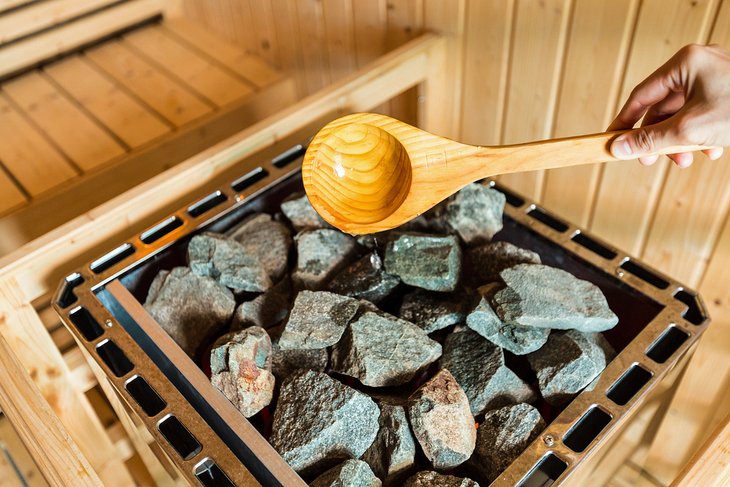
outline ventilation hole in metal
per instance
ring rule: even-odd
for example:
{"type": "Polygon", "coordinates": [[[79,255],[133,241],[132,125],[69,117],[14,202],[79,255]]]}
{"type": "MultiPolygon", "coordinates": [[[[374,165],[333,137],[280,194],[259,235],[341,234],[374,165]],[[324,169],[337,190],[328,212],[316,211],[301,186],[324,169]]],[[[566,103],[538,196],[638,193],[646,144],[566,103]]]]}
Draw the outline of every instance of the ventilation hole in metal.
{"type": "Polygon", "coordinates": [[[559,232],[565,232],[569,228],[568,225],[549,214],[545,212],[539,208],[534,208],[528,212],[528,215],[544,224],[553,229],[559,232]]]}
{"type": "Polygon", "coordinates": [[[659,289],[665,289],[669,286],[669,282],[642,266],[631,260],[627,260],[622,263],[620,267],[626,270],[635,276],[641,279],[659,289]]]}
{"type": "Polygon", "coordinates": [[[689,334],[673,325],[666,330],[649,346],[646,352],[647,356],[657,363],[662,364],[666,362],[681,346],[689,337],[689,334]]]}
{"type": "Polygon", "coordinates": [[[607,390],[607,397],[620,406],[627,404],[648,382],[652,377],[652,373],[647,370],[638,364],[634,364],[607,390]]]}
{"type": "Polygon", "coordinates": [[[552,485],[567,468],[567,464],[553,453],[549,453],[541,459],[517,485],[517,487],[548,487],[552,485]]]}
{"type": "Polygon", "coordinates": [[[90,270],[96,274],[101,273],[110,268],[135,252],[134,246],[129,243],[125,243],[92,262],[90,265],[90,270]]]}
{"type": "Polygon", "coordinates": [[[204,487],[235,487],[235,485],[217,465],[211,458],[206,458],[194,467],[194,474],[204,487]]]}
{"type": "Polygon", "coordinates": [[[242,176],[234,181],[231,186],[235,192],[240,192],[251,186],[257,182],[265,178],[269,173],[262,167],[258,167],[253,170],[242,176]]]}
{"type": "Polygon", "coordinates": [[[307,149],[301,144],[297,144],[284,152],[278,155],[271,160],[272,165],[279,168],[283,168],[304,155],[307,149]]]}
{"type": "Polygon", "coordinates": [[[152,417],[160,413],[165,408],[166,403],[148,383],[145,379],[139,376],[135,376],[125,383],[125,388],[136,402],[140,406],[147,416],[152,417]]]}
{"type": "Polygon", "coordinates": [[[99,343],[96,347],[98,355],[109,368],[115,376],[120,377],[124,376],[132,370],[134,366],[129,360],[121,349],[111,340],[107,339],[99,343]]]}
{"type": "Polygon", "coordinates": [[[94,340],[103,334],[103,329],[94,317],[93,317],[88,310],[82,307],[78,307],[69,313],[69,318],[83,336],[88,341],[92,341],[94,340]]]}
{"type": "Polygon", "coordinates": [[[174,415],[168,415],[158,423],[158,429],[165,438],[176,451],[184,460],[188,460],[192,458],[202,450],[201,446],[197,440],[183,425],[174,415]]]}
{"type": "Polygon", "coordinates": [[[227,200],[227,197],[220,191],[216,191],[188,207],[187,211],[190,216],[197,217],[212,209],[227,200]]]}
{"type": "Polygon", "coordinates": [[[59,294],[58,305],[62,308],[67,308],[76,302],[78,298],[73,291],[75,287],[76,287],[83,283],[84,280],[80,273],[73,273],[66,277],[64,280],[62,288],[59,294]]]}
{"type": "Polygon", "coordinates": [[[598,407],[594,406],[585,413],[566,434],[563,438],[563,443],[572,450],[578,453],[583,452],[588,446],[603,430],[610,422],[613,417],[598,407]]]}
{"type": "Polygon", "coordinates": [[[687,305],[688,308],[682,315],[687,321],[695,325],[700,325],[705,321],[705,317],[702,312],[696,295],[685,290],[681,290],[674,294],[674,298],[687,305]]]}
{"type": "Polygon", "coordinates": [[[610,260],[616,257],[617,253],[590,237],[582,233],[578,233],[572,237],[573,241],[604,258],[610,260]]]}
{"type": "Polygon", "coordinates": [[[183,221],[176,216],[172,216],[147,230],[140,235],[140,240],[146,244],[150,244],[158,240],[183,225],[183,221]]]}

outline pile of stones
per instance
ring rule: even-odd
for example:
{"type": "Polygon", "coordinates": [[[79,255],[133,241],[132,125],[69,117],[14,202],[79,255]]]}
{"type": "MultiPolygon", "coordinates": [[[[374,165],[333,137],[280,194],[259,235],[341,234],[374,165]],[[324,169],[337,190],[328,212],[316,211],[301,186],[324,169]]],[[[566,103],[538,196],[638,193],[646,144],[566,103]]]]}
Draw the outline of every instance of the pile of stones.
{"type": "Polygon", "coordinates": [[[277,215],[253,214],[226,234],[198,233],[188,242],[186,266],[160,271],[149,288],[145,308],[184,350],[205,369],[209,361],[212,384],[265,434],[273,446],[295,471],[314,486],[358,485],[473,486],[490,484],[542,431],[546,424],[536,406],[562,406],[594,381],[615,353],[601,333],[619,322],[599,288],[562,270],[542,264],[539,254],[493,238],[502,228],[505,195],[483,185],[473,183],[427,214],[392,232],[356,238],[339,232],[320,218],[301,194],[283,202],[277,215]]]}

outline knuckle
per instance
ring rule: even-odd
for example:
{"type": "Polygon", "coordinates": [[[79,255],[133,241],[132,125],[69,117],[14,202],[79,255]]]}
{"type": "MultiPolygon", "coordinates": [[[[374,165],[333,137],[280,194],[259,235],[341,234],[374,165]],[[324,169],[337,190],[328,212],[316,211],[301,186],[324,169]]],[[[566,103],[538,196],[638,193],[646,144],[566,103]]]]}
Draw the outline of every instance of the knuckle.
{"type": "Polygon", "coordinates": [[[653,134],[647,130],[637,130],[636,136],[634,140],[636,145],[636,149],[642,153],[648,153],[653,151],[655,146],[655,142],[653,134]]]}

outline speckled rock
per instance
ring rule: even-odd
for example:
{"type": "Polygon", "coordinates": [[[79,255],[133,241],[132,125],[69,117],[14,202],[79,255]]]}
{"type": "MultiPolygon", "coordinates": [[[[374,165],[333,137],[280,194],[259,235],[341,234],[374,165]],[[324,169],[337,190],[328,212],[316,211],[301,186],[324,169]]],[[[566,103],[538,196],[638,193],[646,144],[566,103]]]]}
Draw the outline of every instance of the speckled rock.
{"type": "Polygon", "coordinates": [[[457,382],[448,370],[443,369],[411,395],[408,401],[408,412],[413,432],[425,455],[437,469],[446,469],[458,466],[467,460],[474,450],[476,438],[476,426],[470,411],[468,398],[457,382]]]}
{"type": "Polygon", "coordinates": [[[468,478],[463,478],[450,475],[446,475],[431,471],[421,471],[407,480],[403,485],[403,487],[479,487],[478,483],[468,478]]]}
{"type": "Polygon", "coordinates": [[[269,214],[257,214],[247,219],[231,232],[231,237],[242,244],[247,254],[257,259],[263,266],[273,282],[279,282],[287,271],[289,251],[292,245],[292,240],[289,230],[286,225],[273,220],[269,214]]]}
{"type": "Polygon", "coordinates": [[[320,217],[310,203],[306,195],[302,195],[286,201],[281,204],[281,212],[285,215],[297,232],[307,229],[311,229],[330,228],[330,225],[320,217]]]}
{"type": "Polygon", "coordinates": [[[329,468],[344,460],[361,457],[374,441],[378,430],[379,409],[373,400],[364,394],[344,385],[325,374],[312,371],[298,371],[285,380],[282,386],[273,420],[272,433],[269,441],[274,448],[297,473],[306,473],[329,468]]]}
{"type": "Polygon", "coordinates": [[[545,423],[537,410],[528,404],[517,404],[490,411],[479,425],[475,450],[470,465],[485,477],[489,483],[495,480],[500,473],[514,461],[524,450],[545,428],[545,423]]]}
{"type": "Polygon", "coordinates": [[[380,257],[374,252],[363,257],[338,274],[329,285],[329,290],[335,293],[369,301],[376,303],[388,297],[400,282],[398,278],[385,272],[380,257]]]}
{"type": "Polygon", "coordinates": [[[600,333],[583,333],[573,330],[561,332],[553,332],[544,347],[539,350],[528,355],[527,358],[532,368],[536,372],[540,391],[545,400],[554,405],[560,405],[570,400],[593,381],[605,368],[608,362],[614,357],[615,353],[611,346],[600,333]]]}
{"type": "Polygon", "coordinates": [[[327,348],[315,349],[302,349],[282,350],[278,344],[278,337],[272,338],[272,372],[278,381],[282,380],[298,370],[312,370],[318,372],[324,372],[327,366],[329,358],[329,354],[327,348]]]}
{"type": "Polygon", "coordinates": [[[215,336],[227,325],[235,308],[235,301],[231,291],[210,277],[199,276],[186,267],[177,267],[169,271],[164,270],[159,272],[151,284],[144,306],[147,311],[185,352],[191,357],[195,357],[199,347],[215,336]]]}
{"type": "Polygon", "coordinates": [[[263,292],[272,286],[272,282],[262,262],[248,252],[239,242],[220,234],[206,232],[195,236],[190,241],[188,247],[188,261],[191,269],[196,275],[211,277],[227,287],[237,290],[252,292],[263,292]]]}
{"type": "Polygon", "coordinates": [[[305,291],[300,292],[296,297],[291,311],[279,341],[279,345],[282,350],[301,349],[319,349],[333,345],[339,341],[347,325],[357,312],[360,305],[358,300],[324,291],[305,291]]]}
{"type": "Polygon", "coordinates": [[[210,358],[211,374],[211,382],[246,418],[251,417],[270,404],[273,396],[275,378],[271,372],[271,364],[272,346],[269,336],[263,328],[257,327],[251,327],[244,330],[227,334],[220,338],[213,347],[210,358]]]}
{"type": "Polygon", "coordinates": [[[503,194],[482,184],[472,183],[462,189],[448,200],[443,211],[443,217],[450,228],[457,233],[467,245],[489,242],[495,234],[502,229],[502,217],[506,199],[503,194]]]}
{"type": "Polygon", "coordinates": [[[476,298],[464,292],[450,294],[434,292],[417,289],[404,296],[399,312],[400,317],[417,325],[427,333],[431,333],[438,330],[464,322],[476,298]]]}
{"type": "Polygon", "coordinates": [[[457,239],[454,235],[444,236],[436,236],[405,234],[389,242],[386,248],[384,262],[386,271],[397,276],[407,284],[429,290],[438,291],[454,291],[458,283],[461,269],[461,250],[457,239]]]}
{"type": "Polygon", "coordinates": [[[315,479],[310,485],[310,487],[381,487],[382,483],[373,473],[367,463],[360,460],[351,459],[344,462],[338,466],[334,467],[315,479]]]}
{"type": "Polygon", "coordinates": [[[540,264],[541,260],[538,254],[532,251],[518,247],[508,242],[500,241],[471,248],[465,251],[464,256],[463,277],[466,284],[477,287],[499,280],[499,272],[519,264],[540,264]]]}
{"type": "Polygon", "coordinates": [[[374,473],[383,480],[385,485],[400,485],[403,477],[409,473],[414,466],[416,451],[415,439],[410,429],[405,410],[403,406],[379,402],[381,413],[379,420],[379,430],[374,442],[361,458],[371,466],[374,473]]]}
{"type": "Polygon", "coordinates": [[[409,381],[422,369],[439,358],[441,354],[441,345],[428,337],[426,333],[411,323],[389,315],[366,311],[348,326],[340,342],[334,347],[332,355],[332,367],[334,371],[357,378],[365,385],[377,387],[399,385],[409,381]]]}
{"type": "Polygon", "coordinates": [[[546,328],[540,328],[521,326],[509,323],[504,323],[493,310],[488,298],[493,295],[496,290],[492,284],[488,286],[492,289],[479,288],[483,296],[477,305],[466,318],[466,324],[472,329],[491,342],[517,355],[523,355],[537,350],[547,342],[550,330],[546,328]]]}
{"type": "Polygon", "coordinates": [[[480,415],[487,411],[507,405],[534,401],[537,397],[531,388],[506,366],[502,349],[486,340],[470,329],[464,328],[451,333],[444,342],[444,351],[439,363],[441,368],[448,369],[464,391],[469,400],[472,415],[480,415]]]}
{"type": "Polygon", "coordinates": [[[563,270],[543,265],[520,264],[501,271],[500,276],[507,287],[495,293],[492,299],[493,308],[502,321],[522,326],[557,329],[574,329],[584,332],[596,332],[610,329],[618,323],[618,317],[611,311],[603,294],[599,288],[590,282],[582,280],[563,270]]]}
{"type": "Polygon", "coordinates": [[[287,277],[266,291],[252,300],[241,303],[236,310],[233,317],[232,330],[237,330],[253,326],[268,328],[275,326],[286,318],[289,311],[292,295],[291,283],[287,277]]]}
{"type": "Polygon", "coordinates": [[[295,238],[297,250],[297,266],[292,275],[293,282],[299,287],[312,290],[318,290],[327,286],[331,278],[350,263],[356,257],[357,243],[353,238],[338,231],[330,229],[320,229],[299,233],[295,238]]]}

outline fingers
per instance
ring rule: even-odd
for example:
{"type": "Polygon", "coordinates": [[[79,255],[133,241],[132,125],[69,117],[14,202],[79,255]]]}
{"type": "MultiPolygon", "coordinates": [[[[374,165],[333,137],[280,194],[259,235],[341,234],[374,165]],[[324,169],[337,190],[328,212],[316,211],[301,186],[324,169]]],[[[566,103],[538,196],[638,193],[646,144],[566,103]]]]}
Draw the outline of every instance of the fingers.
{"type": "Polygon", "coordinates": [[[722,147],[718,147],[701,151],[711,160],[716,160],[720,158],[723,154],[723,149],[722,147]]]}
{"type": "Polygon", "coordinates": [[[655,104],[648,110],[641,123],[642,126],[652,125],[662,121],[676,113],[685,103],[685,94],[682,92],[672,92],[670,95],[655,104]]]}
{"type": "Polygon", "coordinates": [[[675,142],[671,134],[674,132],[673,127],[675,121],[673,117],[658,123],[633,130],[621,135],[614,140],[609,148],[614,157],[624,160],[638,158],[645,164],[651,164],[657,159],[647,155],[657,152],[663,147],[667,147],[673,145],[680,145],[675,142]]]}

